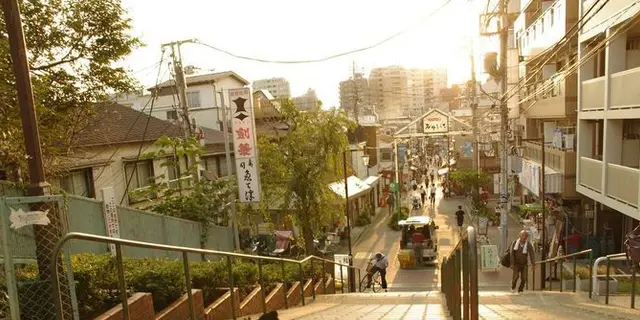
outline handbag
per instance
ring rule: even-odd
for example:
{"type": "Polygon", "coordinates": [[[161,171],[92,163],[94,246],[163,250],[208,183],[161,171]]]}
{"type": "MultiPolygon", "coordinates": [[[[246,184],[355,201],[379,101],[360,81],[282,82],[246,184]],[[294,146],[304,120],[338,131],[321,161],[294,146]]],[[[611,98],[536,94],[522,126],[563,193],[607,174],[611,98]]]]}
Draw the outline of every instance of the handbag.
{"type": "Polygon", "coordinates": [[[510,251],[512,247],[513,246],[509,246],[505,251],[500,261],[501,265],[507,268],[510,268],[511,266],[511,262],[510,251]]]}

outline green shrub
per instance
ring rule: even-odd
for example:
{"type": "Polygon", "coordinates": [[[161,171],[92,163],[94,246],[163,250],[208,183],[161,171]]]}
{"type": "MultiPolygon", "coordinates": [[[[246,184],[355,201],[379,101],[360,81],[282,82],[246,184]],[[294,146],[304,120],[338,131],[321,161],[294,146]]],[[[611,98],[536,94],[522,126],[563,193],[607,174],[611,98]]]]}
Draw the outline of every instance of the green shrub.
{"type": "Polygon", "coordinates": [[[406,220],[409,216],[409,209],[405,207],[402,207],[399,214],[397,213],[393,213],[388,223],[389,228],[393,230],[397,231],[401,230],[401,228],[398,224],[398,222],[402,220],[406,220]]]}
{"type": "Polygon", "coordinates": [[[162,259],[144,258],[146,259],[129,259],[125,260],[125,277],[129,292],[147,292],[152,293],[153,297],[154,309],[160,311],[176,300],[186,292],[186,285],[183,266],[181,261],[162,259]]]}
{"type": "Polygon", "coordinates": [[[368,214],[360,214],[355,222],[355,226],[360,227],[367,225],[371,223],[370,215],[368,214]]]}

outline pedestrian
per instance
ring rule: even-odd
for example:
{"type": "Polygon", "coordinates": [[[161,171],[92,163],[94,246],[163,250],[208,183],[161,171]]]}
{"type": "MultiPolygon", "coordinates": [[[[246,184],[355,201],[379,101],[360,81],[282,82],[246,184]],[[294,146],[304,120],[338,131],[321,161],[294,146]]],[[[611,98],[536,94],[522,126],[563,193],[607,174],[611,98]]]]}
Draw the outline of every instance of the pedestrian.
{"type": "Polygon", "coordinates": [[[387,291],[386,269],[390,265],[387,258],[383,253],[378,252],[370,261],[371,267],[372,265],[370,272],[368,272],[368,284],[367,288],[371,286],[372,278],[376,271],[380,273],[381,281],[381,285],[385,292],[387,291]]]}
{"type": "Polygon", "coordinates": [[[460,205],[459,204],[458,209],[455,213],[458,227],[460,228],[460,233],[462,233],[462,229],[464,221],[464,216],[465,212],[462,210],[462,206],[460,205]]]}
{"type": "Polygon", "coordinates": [[[425,240],[425,238],[423,234],[423,229],[421,228],[417,228],[415,232],[411,235],[411,239],[417,266],[418,265],[422,265],[423,263],[423,243],[425,240]]]}
{"type": "Polygon", "coordinates": [[[436,194],[436,188],[435,184],[433,184],[431,185],[430,194],[430,198],[431,204],[435,206],[436,194]]]}
{"type": "Polygon", "coordinates": [[[395,195],[392,193],[390,193],[387,198],[387,203],[389,211],[389,215],[391,215],[395,206],[395,195]]]}
{"type": "Polygon", "coordinates": [[[420,187],[420,193],[422,205],[424,205],[426,201],[426,194],[427,196],[426,188],[422,187],[424,186],[422,184],[420,187]]]}
{"type": "Polygon", "coordinates": [[[528,233],[525,229],[520,232],[520,237],[512,242],[510,246],[510,264],[513,271],[511,291],[515,293],[518,278],[520,278],[520,284],[518,289],[518,293],[522,293],[526,284],[528,273],[528,261],[529,259],[532,266],[535,265],[534,249],[532,245],[528,240],[528,233]]]}

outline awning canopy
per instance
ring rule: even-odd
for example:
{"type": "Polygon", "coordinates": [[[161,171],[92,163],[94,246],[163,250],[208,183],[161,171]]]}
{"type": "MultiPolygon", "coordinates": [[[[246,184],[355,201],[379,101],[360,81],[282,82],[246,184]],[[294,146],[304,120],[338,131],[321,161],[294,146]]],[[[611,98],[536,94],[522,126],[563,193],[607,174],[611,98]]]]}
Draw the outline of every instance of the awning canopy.
{"type": "MultiPolygon", "coordinates": [[[[347,179],[348,191],[347,189],[349,198],[357,197],[371,190],[371,187],[366,183],[355,176],[349,176],[347,179]]],[[[334,193],[343,198],[345,198],[345,185],[344,181],[340,181],[329,184],[329,187],[334,193]]]]}
{"type": "Polygon", "coordinates": [[[364,178],[364,182],[370,186],[372,186],[379,182],[380,176],[370,176],[365,179],[364,178]]]}
{"type": "Polygon", "coordinates": [[[449,173],[449,168],[443,168],[438,170],[438,175],[445,175],[449,173]]]}

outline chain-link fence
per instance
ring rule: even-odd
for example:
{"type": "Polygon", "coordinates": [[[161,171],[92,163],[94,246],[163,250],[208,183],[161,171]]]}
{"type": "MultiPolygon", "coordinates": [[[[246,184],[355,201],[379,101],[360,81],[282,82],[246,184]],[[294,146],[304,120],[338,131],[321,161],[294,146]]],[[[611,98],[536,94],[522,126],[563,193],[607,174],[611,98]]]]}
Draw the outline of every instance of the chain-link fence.
{"type": "Polygon", "coordinates": [[[0,215],[2,230],[2,260],[4,271],[1,276],[0,319],[47,320],[56,319],[56,308],[53,302],[53,290],[59,290],[62,301],[62,312],[64,319],[78,319],[75,295],[68,253],[58,257],[57,265],[60,288],[53,288],[51,278],[55,274],[52,263],[54,249],[59,240],[67,231],[66,210],[62,196],[47,196],[45,197],[22,197],[0,198],[0,215]]]}

